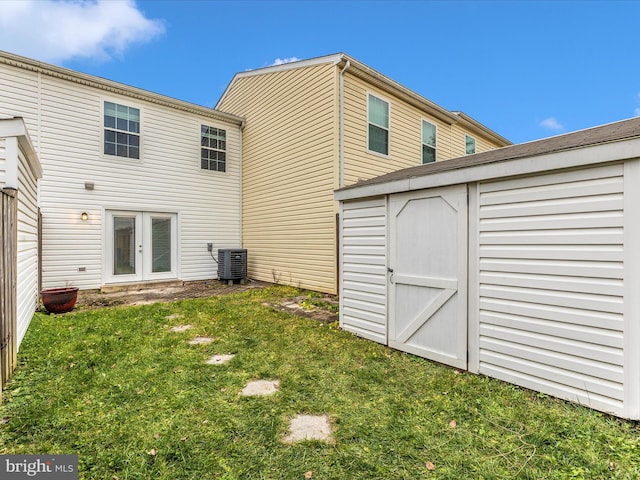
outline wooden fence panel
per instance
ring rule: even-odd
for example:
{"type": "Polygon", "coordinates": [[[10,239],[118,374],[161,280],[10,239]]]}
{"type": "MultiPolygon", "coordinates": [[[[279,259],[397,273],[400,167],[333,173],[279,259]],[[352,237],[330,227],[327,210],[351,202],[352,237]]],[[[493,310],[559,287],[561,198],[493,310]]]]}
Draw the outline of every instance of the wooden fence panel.
{"type": "Polygon", "coordinates": [[[17,190],[6,188],[0,192],[0,231],[2,247],[2,253],[0,257],[0,383],[2,388],[10,378],[17,361],[17,346],[16,342],[17,326],[17,292],[16,288],[17,282],[17,190]]]}

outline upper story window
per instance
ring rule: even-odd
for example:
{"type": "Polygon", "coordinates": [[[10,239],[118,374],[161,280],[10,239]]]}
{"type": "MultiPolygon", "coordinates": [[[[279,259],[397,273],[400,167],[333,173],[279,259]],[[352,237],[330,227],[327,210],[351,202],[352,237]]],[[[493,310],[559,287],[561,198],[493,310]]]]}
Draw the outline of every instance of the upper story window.
{"type": "Polygon", "coordinates": [[[140,109],[105,101],[104,104],[104,154],[139,159],[140,141],[140,109]]]}
{"type": "Polygon", "coordinates": [[[368,150],[385,155],[389,155],[389,103],[369,93],[368,98],[368,150]]]}
{"type": "Polygon", "coordinates": [[[465,135],[466,153],[467,154],[475,154],[476,152],[476,139],[468,135],[465,135]]]}
{"type": "Polygon", "coordinates": [[[434,162],[436,161],[436,125],[433,124],[424,120],[422,122],[422,163],[424,164],[434,162]]]}
{"type": "Polygon", "coordinates": [[[201,168],[211,170],[225,172],[226,168],[226,130],[202,125],[201,128],[201,168]]]}

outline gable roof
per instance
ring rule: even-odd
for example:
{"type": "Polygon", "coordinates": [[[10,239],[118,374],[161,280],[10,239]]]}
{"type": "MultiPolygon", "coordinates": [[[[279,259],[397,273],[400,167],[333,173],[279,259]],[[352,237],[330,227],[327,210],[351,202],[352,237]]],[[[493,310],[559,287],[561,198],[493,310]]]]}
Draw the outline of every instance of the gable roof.
{"type": "MultiPolygon", "coordinates": [[[[556,136],[501,148],[485,152],[403,169],[367,180],[336,190],[336,199],[341,200],[376,194],[392,193],[406,189],[406,185],[412,182],[419,189],[418,184],[425,184],[430,182],[416,182],[416,180],[446,174],[452,177],[454,172],[477,167],[505,164],[510,161],[579,150],[590,147],[611,144],[628,140],[640,140],[640,116],[630,119],[556,136]]],[[[603,155],[596,158],[585,158],[582,163],[594,163],[611,160],[640,157],[640,141],[634,143],[634,147],[618,152],[618,158],[609,158],[603,155]]],[[[457,176],[456,180],[462,183],[479,179],[470,174],[465,176],[457,176]]],[[[541,164],[540,169],[546,168],[541,164]]]]}
{"type": "Polygon", "coordinates": [[[215,108],[219,108],[235,82],[240,79],[325,64],[333,64],[342,69],[346,67],[349,73],[397,97],[421,110],[426,112],[449,125],[460,124],[502,146],[511,145],[510,141],[500,135],[469,116],[458,112],[452,112],[431,101],[352,57],[344,53],[329,55],[236,73],[217,102],[215,108]]]}
{"type": "MultiPolygon", "coordinates": [[[[42,169],[40,161],[33,147],[33,143],[30,137],[23,118],[19,117],[0,117],[0,138],[17,137],[18,143],[24,154],[28,165],[32,173],[36,179],[42,178],[42,169]]],[[[13,164],[6,170],[7,176],[4,187],[13,188],[18,189],[18,175],[19,169],[17,164],[13,164]]],[[[18,158],[6,158],[5,160],[9,162],[15,162],[18,158]]]]}
{"type": "Polygon", "coordinates": [[[0,50],[0,64],[8,65],[54,77],[121,95],[191,113],[208,116],[208,117],[241,125],[243,121],[241,117],[163,95],[102,78],[49,64],[0,50]]]}

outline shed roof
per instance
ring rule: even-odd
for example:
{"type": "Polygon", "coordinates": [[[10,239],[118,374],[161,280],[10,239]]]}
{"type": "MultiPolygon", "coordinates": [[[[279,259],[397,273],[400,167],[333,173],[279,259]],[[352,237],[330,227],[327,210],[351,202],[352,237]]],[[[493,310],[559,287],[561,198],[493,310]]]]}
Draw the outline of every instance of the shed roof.
{"type": "MultiPolygon", "coordinates": [[[[340,200],[374,194],[391,193],[390,189],[373,188],[387,184],[404,184],[408,181],[440,174],[489,165],[499,165],[504,162],[548,155],[634,139],[640,139],[640,116],[630,119],[548,138],[505,147],[485,152],[403,169],[396,171],[342,188],[336,191],[336,198],[340,200]]],[[[632,149],[625,158],[640,157],[640,150],[632,149]]]]}
{"type": "MultiPolygon", "coordinates": [[[[36,179],[40,179],[43,175],[40,160],[33,147],[32,141],[29,135],[28,130],[22,117],[0,117],[0,138],[15,137],[26,158],[28,165],[36,179]]],[[[18,157],[4,159],[9,163],[6,170],[12,172],[7,175],[6,181],[3,187],[18,188],[18,177],[19,169],[17,163],[18,157]]]]}

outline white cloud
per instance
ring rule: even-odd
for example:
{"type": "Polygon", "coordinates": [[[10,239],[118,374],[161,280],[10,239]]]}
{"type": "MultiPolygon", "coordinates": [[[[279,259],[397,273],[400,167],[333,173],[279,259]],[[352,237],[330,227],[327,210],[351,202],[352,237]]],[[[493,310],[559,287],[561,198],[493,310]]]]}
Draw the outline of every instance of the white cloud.
{"type": "Polygon", "coordinates": [[[0,49],[49,62],[61,62],[77,57],[88,57],[100,60],[107,60],[113,55],[121,55],[128,46],[134,43],[143,43],[164,32],[164,26],[161,21],[148,19],[136,8],[135,0],[3,0],[0,9],[0,49]]]}
{"type": "Polygon", "coordinates": [[[636,107],[638,108],[635,108],[634,113],[635,116],[640,116],[640,107],[636,107]]]}
{"type": "Polygon", "coordinates": [[[545,119],[539,123],[539,126],[552,130],[560,130],[564,129],[564,126],[557,121],[554,117],[550,117],[545,119]]]}
{"type": "Polygon", "coordinates": [[[293,62],[299,61],[300,59],[296,57],[291,57],[289,58],[277,58],[271,65],[271,66],[275,66],[293,62]]]}

